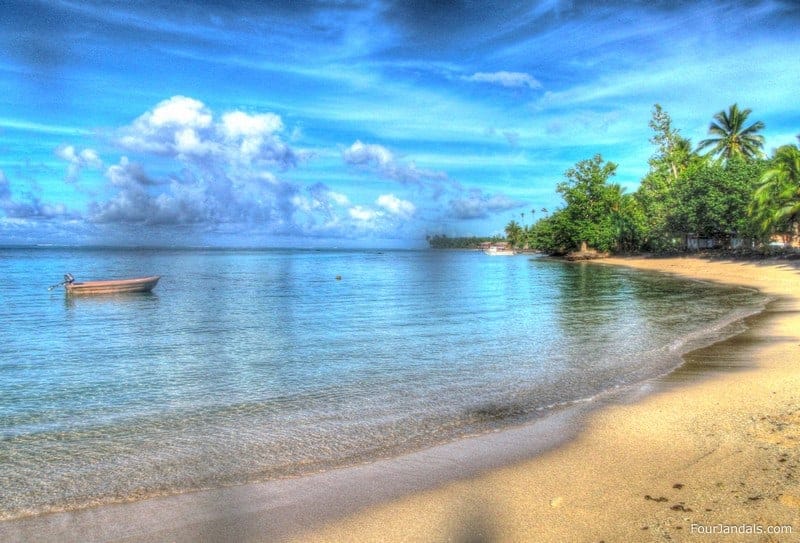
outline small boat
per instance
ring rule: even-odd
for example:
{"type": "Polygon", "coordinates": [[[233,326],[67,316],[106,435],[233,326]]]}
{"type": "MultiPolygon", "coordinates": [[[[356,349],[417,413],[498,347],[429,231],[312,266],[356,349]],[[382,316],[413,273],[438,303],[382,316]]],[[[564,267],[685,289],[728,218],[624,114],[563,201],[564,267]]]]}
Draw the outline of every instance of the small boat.
{"type": "Polygon", "coordinates": [[[513,249],[506,247],[493,245],[484,250],[484,254],[491,256],[513,256],[516,254],[513,249]]]}
{"type": "Polygon", "coordinates": [[[107,280],[76,282],[71,274],[66,274],[64,284],[67,294],[78,295],[141,293],[149,292],[155,287],[161,276],[154,276],[116,280],[107,280]]]}

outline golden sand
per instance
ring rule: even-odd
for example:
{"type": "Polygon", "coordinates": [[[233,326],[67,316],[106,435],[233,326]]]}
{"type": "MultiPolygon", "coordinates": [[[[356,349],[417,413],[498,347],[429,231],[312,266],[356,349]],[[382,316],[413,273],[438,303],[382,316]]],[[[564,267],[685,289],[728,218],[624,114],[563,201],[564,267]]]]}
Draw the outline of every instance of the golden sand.
{"type": "MultiPolygon", "coordinates": [[[[696,258],[606,259],[601,265],[619,265],[671,273],[687,277],[755,288],[781,299],[752,324],[745,354],[750,369],[715,374],[712,378],[696,379],[673,386],[661,386],[659,391],[635,402],[610,406],[592,414],[577,439],[534,459],[371,508],[298,538],[307,542],[386,541],[800,541],[800,276],[796,268],[778,262],[758,263],[723,262],[696,258]]],[[[732,341],[714,348],[735,349],[743,343],[732,341]]]]}

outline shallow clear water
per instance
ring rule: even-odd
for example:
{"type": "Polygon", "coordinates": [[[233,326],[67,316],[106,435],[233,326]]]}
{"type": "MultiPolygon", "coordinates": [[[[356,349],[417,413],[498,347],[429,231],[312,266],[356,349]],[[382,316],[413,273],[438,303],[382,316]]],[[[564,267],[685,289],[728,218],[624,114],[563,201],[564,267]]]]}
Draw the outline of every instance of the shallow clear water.
{"type": "Polygon", "coordinates": [[[729,325],[760,306],[764,298],[751,292],[603,266],[559,263],[533,257],[489,258],[480,253],[431,251],[157,250],[54,249],[0,249],[0,518],[162,493],[306,473],[406,451],[538,416],[557,404],[575,401],[668,371],[679,363],[678,355],[690,345],[729,333],[729,325]],[[80,280],[160,274],[163,278],[152,295],[67,298],[62,290],[46,291],[67,271],[80,280]]]}

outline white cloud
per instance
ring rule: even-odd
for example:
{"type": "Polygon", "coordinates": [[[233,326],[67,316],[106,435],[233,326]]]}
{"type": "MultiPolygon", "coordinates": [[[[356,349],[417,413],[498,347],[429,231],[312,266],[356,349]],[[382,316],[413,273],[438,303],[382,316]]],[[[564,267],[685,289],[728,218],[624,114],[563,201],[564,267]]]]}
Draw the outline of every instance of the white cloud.
{"type": "Polygon", "coordinates": [[[156,128],[178,126],[199,129],[206,128],[212,124],[212,115],[201,101],[183,96],[174,96],[169,99],[162,101],[150,112],[144,114],[137,121],[144,125],[156,128]]]}
{"type": "Polygon", "coordinates": [[[298,194],[291,198],[291,202],[297,210],[309,213],[313,211],[316,206],[307,198],[298,194]]]}
{"type": "Polygon", "coordinates": [[[459,197],[455,198],[450,201],[450,215],[455,218],[460,219],[473,219],[486,218],[491,214],[505,211],[521,207],[523,203],[512,199],[502,194],[488,195],[477,189],[471,191],[464,197],[459,197]]]}
{"type": "Polygon", "coordinates": [[[519,88],[526,87],[530,89],[538,89],[542,87],[541,83],[527,73],[519,72],[498,71],[490,73],[484,72],[477,72],[470,76],[463,78],[468,81],[489,83],[511,88],[519,88]]]}
{"type": "Polygon", "coordinates": [[[343,157],[346,163],[354,165],[376,165],[380,167],[384,167],[394,162],[393,154],[389,150],[383,146],[375,144],[365,144],[358,140],[343,152],[343,157]]]}
{"type": "Polygon", "coordinates": [[[417,168],[413,162],[404,162],[397,160],[390,150],[380,144],[365,144],[358,140],[342,153],[345,163],[355,166],[375,169],[381,177],[407,184],[416,185],[421,187],[426,186],[433,188],[436,194],[441,193],[448,178],[445,172],[417,168]]]}
{"type": "Polygon", "coordinates": [[[351,218],[358,221],[367,222],[372,221],[378,217],[379,213],[374,210],[370,209],[360,206],[354,206],[349,209],[348,213],[351,218]]]}
{"type": "Polygon", "coordinates": [[[228,138],[233,139],[249,137],[262,137],[276,132],[280,132],[283,128],[283,124],[280,116],[272,113],[250,115],[240,111],[228,112],[222,116],[222,128],[224,133],[228,138]]]}
{"type": "Polygon", "coordinates": [[[106,169],[106,178],[117,193],[109,200],[90,203],[88,218],[95,223],[106,223],[176,225],[202,224],[219,226],[234,223],[258,224],[269,230],[291,228],[295,212],[307,205],[298,195],[298,188],[291,183],[279,179],[269,171],[235,170],[229,174],[213,165],[210,169],[184,170],[179,177],[173,176],[166,179],[155,179],[148,175],[140,165],[123,156],[118,163],[106,169]]]}
{"type": "MultiPolygon", "coordinates": [[[[487,218],[491,215],[519,207],[524,204],[501,194],[486,194],[479,189],[466,189],[459,183],[450,179],[445,172],[418,169],[413,162],[406,163],[397,159],[391,151],[382,145],[364,143],[358,140],[342,153],[346,163],[375,170],[381,177],[399,181],[403,184],[412,185],[428,192],[434,200],[439,200],[442,195],[446,194],[450,196],[449,204],[442,214],[450,218],[465,219],[487,218]]],[[[378,210],[357,206],[350,209],[351,218],[370,223],[370,227],[374,229],[385,228],[411,218],[417,214],[417,207],[411,202],[391,193],[380,195],[374,203],[378,210]]],[[[504,134],[509,140],[516,139],[517,134],[504,134]]],[[[458,165],[463,165],[463,156],[458,165]]]]}
{"type": "Polygon", "coordinates": [[[183,96],[174,96],[159,103],[151,110],[141,115],[130,126],[123,130],[123,134],[119,141],[125,148],[135,151],[178,156],[185,158],[191,156],[204,155],[212,151],[215,145],[212,134],[213,130],[212,124],[213,116],[203,103],[197,100],[183,96]]]}
{"type": "Polygon", "coordinates": [[[409,218],[415,213],[416,208],[412,202],[401,199],[392,194],[386,194],[378,197],[376,204],[393,215],[404,218],[409,218]]]}
{"type": "MultiPolygon", "coordinates": [[[[352,221],[351,226],[361,231],[388,232],[398,226],[398,220],[403,221],[411,218],[417,210],[414,204],[409,201],[403,200],[392,194],[379,195],[375,202],[377,209],[360,205],[351,206],[347,210],[347,217],[352,221]]],[[[328,223],[343,226],[333,213],[330,218],[328,223]]]]}
{"type": "Polygon", "coordinates": [[[255,163],[286,168],[296,164],[299,155],[277,135],[285,128],[279,115],[273,113],[251,114],[240,111],[233,111],[223,114],[219,122],[215,122],[213,112],[198,100],[183,96],[174,96],[157,104],[154,108],[135,119],[131,125],[122,130],[118,142],[129,151],[159,154],[189,162],[216,161],[223,165],[238,165],[255,163]]]}
{"type": "Polygon", "coordinates": [[[102,162],[95,150],[87,148],[77,152],[74,146],[70,145],[65,145],[58,147],[55,151],[55,155],[68,163],[65,177],[65,181],[72,183],[78,179],[82,170],[86,168],[98,169],[102,168],[102,162]]]}
{"type": "Polygon", "coordinates": [[[50,203],[42,202],[40,198],[29,193],[24,200],[16,200],[12,198],[9,182],[4,172],[0,169],[0,210],[5,216],[6,221],[10,223],[24,223],[30,219],[39,220],[62,219],[73,219],[78,216],[75,212],[71,211],[62,203],[50,203]]]}
{"type": "Polygon", "coordinates": [[[283,124],[281,119],[278,115],[271,113],[251,115],[240,111],[234,111],[223,115],[219,130],[228,142],[232,144],[236,152],[230,156],[234,159],[240,159],[246,161],[255,160],[266,146],[284,149],[286,148],[274,134],[283,130],[283,124]]]}
{"type": "Polygon", "coordinates": [[[343,194],[331,191],[329,191],[328,196],[332,201],[341,206],[349,205],[350,202],[348,197],[343,194]]]}

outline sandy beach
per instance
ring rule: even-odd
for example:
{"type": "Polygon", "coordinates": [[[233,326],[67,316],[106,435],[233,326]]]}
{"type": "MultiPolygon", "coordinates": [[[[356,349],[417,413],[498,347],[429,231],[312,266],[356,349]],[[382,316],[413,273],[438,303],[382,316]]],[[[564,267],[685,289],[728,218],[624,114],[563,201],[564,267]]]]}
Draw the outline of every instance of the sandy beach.
{"type": "Polygon", "coordinates": [[[605,401],[599,410],[578,408],[526,426],[464,440],[401,457],[295,479],[240,486],[40,516],[0,524],[0,541],[17,541],[435,541],[800,541],[800,286],[798,267],[779,261],[749,262],[715,261],[700,258],[638,259],[615,258],[585,265],[621,265],[758,289],[773,298],[764,313],[747,319],[747,332],[689,355],[683,369],[605,401]]]}
{"type": "Polygon", "coordinates": [[[776,298],[763,315],[749,321],[747,333],[689,356],[686,371],[663,380],[655,393],[627,404],[615,405],[593,413],[576,439],[534,459],[373,508],[313,533],[303,534],[297,541],[781,541],[800,540],[800,352],[800,277],[795,267],[779,262],[747,263],[688,258],[654,259],[612,259],[594,265],[621,265],[754,288],[776,298]],[[688,375],[705,363],[743,367],[741,371],[708,371],[705,378],[688,375]]]}

